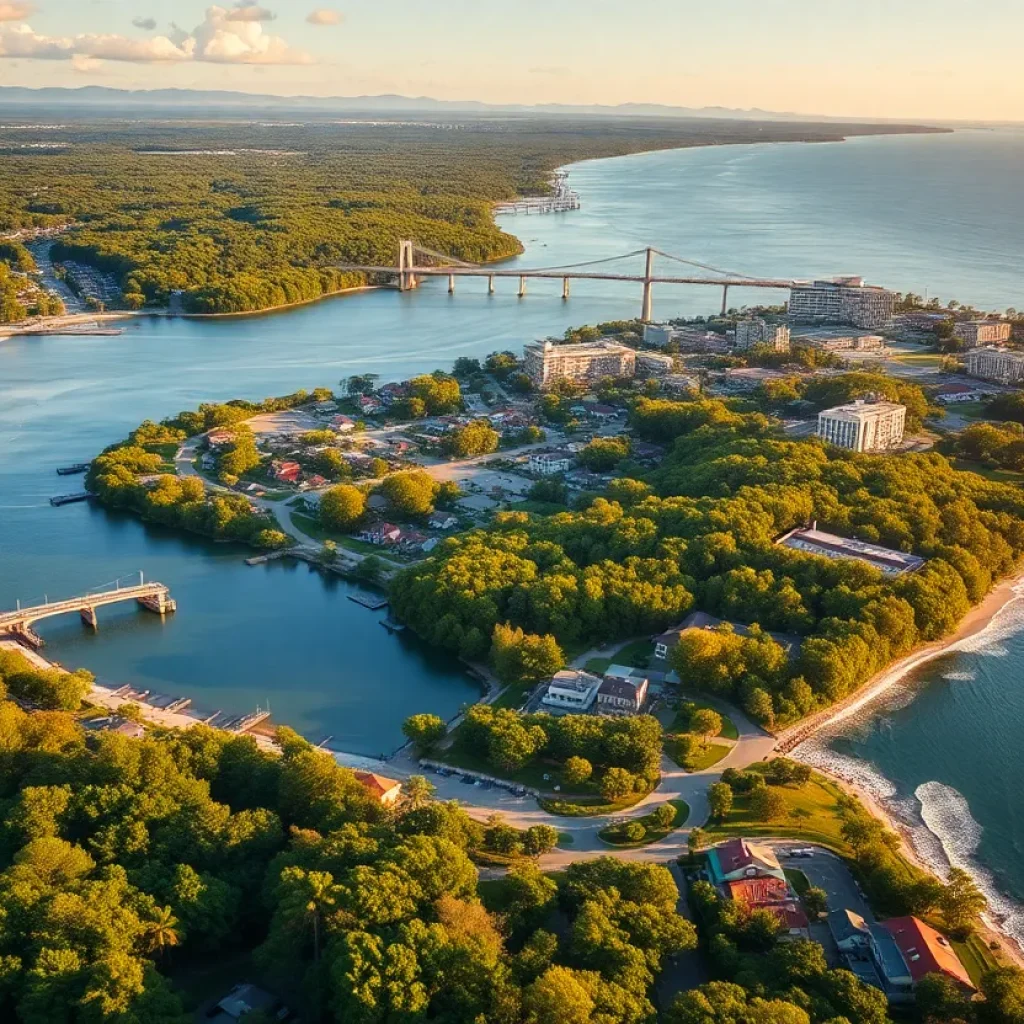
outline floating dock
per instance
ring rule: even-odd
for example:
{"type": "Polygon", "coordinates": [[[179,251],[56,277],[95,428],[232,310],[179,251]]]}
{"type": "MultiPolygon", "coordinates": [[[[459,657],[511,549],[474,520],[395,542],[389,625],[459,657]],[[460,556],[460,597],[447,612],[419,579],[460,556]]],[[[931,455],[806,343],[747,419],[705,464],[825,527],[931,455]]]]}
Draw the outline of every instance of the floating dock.
{"type": "Polygon", "coordinates": [[[378,611],[388,606],[388,599],[373,595],[367,594],[347,594],[348,599],[372,611],[378,611]]]}
{"type": "Polygon", "coordinates": [[[81,474],[87,472],[90,466],[89,462],[83,462],[63,467],[59,467],[56,471],[58,475],[65,476],[81,474]]]}

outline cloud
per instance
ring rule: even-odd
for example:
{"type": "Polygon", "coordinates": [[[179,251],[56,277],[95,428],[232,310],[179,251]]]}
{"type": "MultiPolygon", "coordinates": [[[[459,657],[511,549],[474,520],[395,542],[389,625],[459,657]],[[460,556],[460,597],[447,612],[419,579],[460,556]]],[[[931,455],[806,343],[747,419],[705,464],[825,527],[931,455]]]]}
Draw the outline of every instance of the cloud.
{"type": "Polygon", "coordinates": [[[231,17],[233,11],[217,6],[207,8],[205,20],[190,33],[172,25],[171,33],[140,40],[118,35],[84,34],[66,37],[52,37],[39,34],[26,24],[0,26],[0,58],[16,58],[66,60],[77,58],[142,63],[190,61],[229,64],[306,65],[314,63],[311,56],[290,46],[283,38],[267,33],[259,20],[237,21],[231,17]]]}
{"type": "Polygon", "coordinates": [[[227,20],[235,22],[267,22],[275,20],[276,14],[268,9],[260,6],[252,0],[244,0],[235,5],[228,13],[227,20]]]}
{"type": "Polygon", "coordinates": [[[325,8],[314,10],[308,15],[306,20],[309,24],[319,26],[335,26],[341,24],[342,20],[342,14],[335,10],[325,8]]]}
{"type": "Polygon", "coordinates": [[[155,19],[150,17],[148,18],[138,17],[132,20],[132,25],[137,28],[147,31],[152,31],[156,29],[157,23],[155,19]]]}
{"type": "Polygon", "coordinates": [[[28,18],[34,9],[32,4],[19,2],[0,2],[0,22],[23,21],[28,18]]]}

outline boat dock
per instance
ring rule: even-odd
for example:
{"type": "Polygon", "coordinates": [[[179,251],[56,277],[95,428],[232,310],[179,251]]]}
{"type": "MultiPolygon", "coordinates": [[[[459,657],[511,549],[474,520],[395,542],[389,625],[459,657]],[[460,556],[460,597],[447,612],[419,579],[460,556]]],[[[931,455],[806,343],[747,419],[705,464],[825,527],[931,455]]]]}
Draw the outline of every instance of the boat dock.
{"type": "Polygon", "coordinates": [[[55,496],[50,498],[50,504],[55,507],[63,506],[63,505],[87,501],[94,497],[92,493],[85,491],[68,494],[55,496]]]}
{"type": "Polygon", "coordinates": [[[359,593],[357,594],[347,594],[348,599],[372,611],[378,611],[386,607],[389,603],[387,598],[369,594],[359,593]]]}
{"type": "Polygon", "coordinates": [[[75,475],[87,472],[91,464],[88,462],[82,462],[63,467],[58,467],[56,473],[61,476],[75,475]]]}

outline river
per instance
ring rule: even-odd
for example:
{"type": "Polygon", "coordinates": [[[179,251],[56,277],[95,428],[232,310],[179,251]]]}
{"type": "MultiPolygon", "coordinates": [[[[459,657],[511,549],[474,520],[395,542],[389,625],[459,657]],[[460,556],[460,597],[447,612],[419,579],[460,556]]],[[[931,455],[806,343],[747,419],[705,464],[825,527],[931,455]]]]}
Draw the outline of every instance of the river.
{"type": "MultiPolygon", "coordinates": [[[[240,549],[183,536],[84,504],[52,509],[47,498],[69,487],[53,471],[62,464],[89,458],[148,417],[156,419],[207,400],[280,394],[296,388],[335,384],[350,373],[372,370],[391,380],[448,365],[459,354],[480,356],[584,323],[637,315],[641,298],[637,286],[576,283],[570,302],[562,303],[557,283],[531,282],[529,296],[517,299],[513,282],[499,282],[497,296],[487,296],[482,282],[460,282],[453,297],[439,280],[410,295],[379,291],[342,296],[281,314],[219,321],[145,319],[132,322],[121,337],[27,337],[0,342],[0,607],[80,593],[138,569],[170,586],[180,609],[165,621],[130,608],[103,609],[95,636],[72,616],[40,624],[49,655],[66,665],[87,667],[103,680],[192,697],[203,708],[239,713],[269,705],[276,720],[355,752],[375,754],[398,745],[403,717],[422,710],[449,716],[478,692],[456,663],[406,636],[388,636],[375,615],[347,600],[348,585],[284,562],[246,568],[240,549]]],[[[1024,164],[1024,134],[963,131],[954,135],[864,138],[843,144],[721,147],[646,154],[579,164],[570,175],[584,202],[579,213],[503,220],[527,247],[520,265],[558,265],[607,257],[650,245],[678,255],[754,276],[808,276],[852,272],[893,287],[940,294],[994,308],[1024,304],[1019,273],[1024,222],[1017,170],[1024,164]]],[[[654,296],[657,316],[710,312],[721,302],[718,290],[661,287],[654,296]]],[[[779,297],[733,293],[732,303],[779,297]]],[[[925,782],[945,779],[925,761],[925,782]]],[[[1017,781],[1020,768],[1007,764],[1002,776],[1017,781]]]]}

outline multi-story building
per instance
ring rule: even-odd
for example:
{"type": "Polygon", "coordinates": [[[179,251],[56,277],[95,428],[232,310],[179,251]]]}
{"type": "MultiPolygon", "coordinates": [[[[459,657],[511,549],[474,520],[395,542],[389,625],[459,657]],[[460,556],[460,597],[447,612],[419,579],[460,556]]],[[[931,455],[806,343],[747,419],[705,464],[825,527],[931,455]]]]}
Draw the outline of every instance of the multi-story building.
{"type": "Polygon", "coordinates": [[[529,343],[524,348],[524,369],[536,386],[542,388],[549,386],[556,380],[563,379],[583,382],[596,381],[606,377],[621,378],[633,378],[636,371],[636,352],[631,348],[609,340],[603,340],[587,344],[558,344],[548,341],[529,343]]]}
{"type": "Polygon", "coordinates": [[[1009,341],[1012,331],[1012,324],[1006,321],[981,319],[980,320],[960,321],[955,324],[954,335],[964,340],[965,348],[969,350],[986,345],[999,345],[1009,341]]]}
{"type": "Polygon", "coordinates": [[[1007,383],[1024,381],[1024,353],[993,347],[983,347],[969,350],[965,356],[965,366],[969,375],[983,379],[1007,383]]]}
{"type": "Polygon", "coordinates": [[[757,345],[766,346],[777,352],[788,352],[790,348],[790,328],[784,325],[772,324],[760,318],[737,321],[735,332],[735,347],[737,351],[745,351],[757,345]]]}
{"type": "Polygon", "coordinates": [[[858,400],[852,403],[819,412],[817,435],[836,446],[859,452],[883,451],[898,446],[903,440],[907,407],[892,402],[858,400]]]}
{"type": "Polygon", "coordinates": [[[797,282],[791,289],[789,311],[791,321],[798,322],[847,323],[861,328],[874,329],[885,326],[893,319],[895,308],[895,292],[876,286],[866,285],[861,277],[841,277],[829,281],[797,282]]]}
{"type": "Polygon", "coordinates": [[[595,702],[602,680],[595,676],[581,670],[561,670],[554,675],[541,699],[541,703],[547,706],[568,711],[584,712],[589,710],[595,702]]]}
{"type": "Polygon", "coordinates": [[[860,331],[838,328],[812,328],[801,330],[793,336],[793,342],[798,345],[832,351],[854,350],[859,351],[878,351],[885,347],[885,339],[880,335],[860,331]]]}
{"type": "Polygon", "coordinates": [[[639,352],[636,356],[636,375],[643,378],[664,377],[672,374],[674,369],[674,359],[670,355],[648,352],[639,352]]]}

